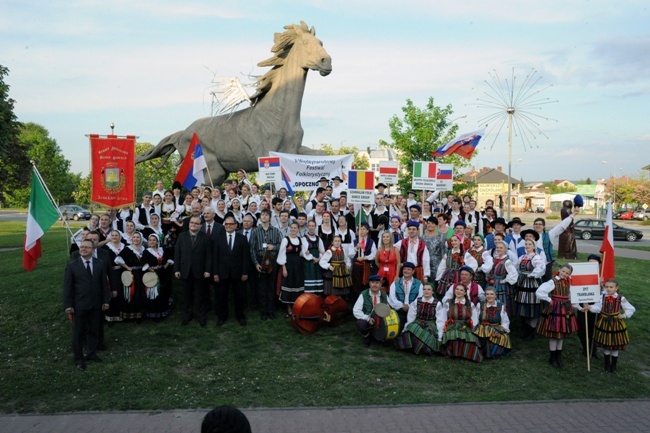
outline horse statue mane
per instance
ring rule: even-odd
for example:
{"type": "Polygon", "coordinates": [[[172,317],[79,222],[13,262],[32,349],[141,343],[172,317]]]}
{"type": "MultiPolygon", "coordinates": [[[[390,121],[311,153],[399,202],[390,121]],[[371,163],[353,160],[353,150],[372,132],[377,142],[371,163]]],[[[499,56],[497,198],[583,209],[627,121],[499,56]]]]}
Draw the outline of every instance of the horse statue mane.
{"type": "Polygon", "coordinates": [[[331,58],[322,46],[322,42],[316,38],[314,27],[310,29],[302,20],[300,25],[286,25],[285,32],[274,34],[273,57],[258,63],[258,67],[272,67],[265,74],[258,78],[255,84],[256,92],[250,97],[251,107],[229,114],[198,119],[184,130],[178,131],[164,138],[152,149],[136,157],[136,164],[161,157],[160,168],[176,150],[184,159],[194,133],[199,137],[208,167],[207,181],[220,185],[229,174],[238,170],[258,171],[257,157],[268,156],[270,151],[296,154],[324,154],[319,151],[302,146],[303,131],[300,120],[300,113],[308,69],[315,70],[325,77],[332,71],[331,58]]]}

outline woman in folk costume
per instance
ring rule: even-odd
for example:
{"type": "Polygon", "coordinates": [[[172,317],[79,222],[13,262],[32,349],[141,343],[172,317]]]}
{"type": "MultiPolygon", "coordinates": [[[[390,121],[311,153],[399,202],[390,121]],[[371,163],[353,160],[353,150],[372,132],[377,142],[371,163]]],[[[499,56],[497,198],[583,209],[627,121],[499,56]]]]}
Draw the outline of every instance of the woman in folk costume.
{"type": "Polygon", "coordinates": [[[516,283],[518,278],[518,273],[515,265],[508,254],[508,248],[503,240],[497,240],[493,251],[489,258],[485,257],[483,269],[486,274],[486,285],[495,288],[498,300],[505,305],[509,316],[513,311],[513,307],[512,303],[514,295],[512,285],[516,283]]]}
{"type": "Polygon", "coordinates": [[[323,255],[319,262],[320,267],[324,270],[324,293],[326,296],[333,295],[340,296],[347,300],[352,284],[352,280],[350,270],[351,260],[342,246],[342,242],[341,236],[336,235],[333,240],[332,245],[323,255]]]}
{"type": "Polygon", "coordinates": [[[109,275],[109,283],[111,292],[111,298],[108,310],[104,312],[106,319],[110,322],[122,320],[121,313],[124,297],[119,293],[122,286],[121,277],[123,270],[122,265],[116,264],[115,260],[126,247],[121,238],[121,234],[119,230],[112,230],[109,236],[109,241],[102,247],[107,250],[110,258],[111,268],[109,275]]]}
{"type": "Polygon", "coordinates": [[[382,278],[382,290],[388,293],[390,286],[393,282],[398,274],[398,271],[401,267],[400,253],[393,243],[393,238],[390,232],[384,231],[381,235],[380,242],[375,259],[375,263],[378,269],[378,273],[382,278]]]}
{"type": "Polygon", "coordinates": [[[447,356],[463,358],[477,362],[481,362],[483,358],[480,348],[480,343],[478,338],[472,331],[478,320],[478,307],[474,306],[466,295],[466,288],[461,284],[457,284],[454,291],[455,297],[442,304],[444,306],[438,314],[438,327],[444,331],[442,342],[447,356]]]}
{"type": "Polygon", "coordinates": [[[353,282],[353,290],[358,293],[365,289],[368,284],[368,279],[371,274],[371,265],[374,261],[377,251],[376,245],[369,236],[370,225],[366,222],[361,222],[359,229],[359,238],[355,240],[355,258],[353,264],[352,274],[353,282]]]}
{"type": "Polygon", "coordinates": [[[474,332],[479,338],[481,342],[481,350],[484,357],[488,359],[498,358],[507,355],[511,350],[511,342],[509,334],[510,330],[509,327],[510,321],[504,305],[497,299],[496,292],[491,286],[485,289],[486,299],[479,306],[479,318],[478,325],[474,332]]]}
{"type": "Polygon", "coordinates": [[[439,353],[441,349],[442,330],[436,325],[437,311],[442,309],[442,304],[434,297],[434,293],[432,285],[428,283],[423,286],[423,296],[418,298],[410,305],[403,331],[395,341],[395,348],[403,350],[412,350],[416,354],[420,354],[431,355],[435,353],[439,353]]]}
{"type": "Polygon", "coordinates": [[[215,222],[223,225],[227,212],[226,208],[226,204],[224,200],[220,198],[217,202],[215,212],[215,216],[214,220],[215,222]]]}
{"type": "Polygon", "coordinates": [[[336,230],[331,220],[332,216],[331,212],[325,210],[322,215],[322,221],[321,225],[317,229],[317,235],[322,241],[324,249],[327,250],[331,245],[334,237],[336,233],[336,230]]]}
{"type": "Polygon", "coordinates": [[[144,250],[141,232],[134,232],[131,238],[131,243],[128,247],[124,248],[116,258],[115,263],[119,265],[131,274],[132,283],[128,286],[120,284],[121,289],[119,295],[123,297],[122,316],[122,320],[135,320],[139,323],[143,316],[145,297],[145,290],[142,279],[143,273],[143,267],[147,264],[143,258],[144,250]]]}
{"type": "Polygon", "coordinates": [[[534,233],[536,240],[528,239],[524,243],[525,254],[518,258],[517,268],[519,275],[515,286],[516,296],[516,315],[520,316],[524,321],[524,326],[523,339],[528,342],[534,338],[535,331],[540,313],[540,301],[535,294],[542,282],[542,278],[546,271],[546,265],[545,260],[537,251],[536,241],[539,237],[539,234],[531,230],[526,230],[527,233],[534,233]]]}
{"type": "Polygon", "coordinates": [[[287,305],[287,315],[291,314],[292,307],[298,297],[304,293],[305,267],[302,257],[302,251],[301,238],[297,237],[298,229],[297,221],[290,224],[289,235],[282,239],[277,258],[277,263],[281,268],[281,284],[280,301],[287,305]]]}
{"type": "Polygon", "coordinates": [[[176,203],[174,199],[173,192],[167,189],[164,193],[164,199],[161,205],[161,224],[163,232],[166,234],[172,226],[174,226],[176,220],[178,216],[176,203]]]}
{"type": "Polygon", "coordinates": [[[155,234],[151,234],[148,238],[148,247],[143,254],[143,259],[146,264],[143,270],[154,271],[158,277],[158,283],[152,287],[146,287],[145,312],[146,317],[156,320],[164,318],[168,316],[171,310],[171,302],[172,284],[171,273],[173,262],[173,252],[171,256],[160,247],[159,237],[155,234]]]}
{"type": "Polygon", "coordinates": [[[540,319],[537,326],[537,333],[550,339],[549,343],[550,353],[549,363],[555,368],[563,368],[564,365],[562,361],[561,355],[563,344],[563,340],[569,337],[573,333],[577,331],[577,324],[573,307],[570,301],[570,279],[573,269],[571,265],[566,264],[559,268],[559,274],[551,280],[542,284],[536,291],[536,296],[541,300],[549,303],[542,308],[540,319]]]}
{"type": "Polygon", "coordinates": [[[475,270],[477,269],[477,262],[470,254],[462,249],[460,238],[454,235],[451,239],[451,248],[445,254],[437,269],[436,280],[438,282],[436,290],[437,296],[441,299],[452,285],[460,282],[460,268],[466,265],[475,270]]]}
{"type": "Polygon", "coordinates": [[[347,223],[347,219],[345,215],[340,215],[338,219],[338,225],[336,229],[336,235],[341,236],[341,247],[346,250],[346,253],[351,253],[354,249],[355,242],[356,236],[353,229],[349,229],[347,223]]]}
{"type": "Polygon", "coordinates": [[[468,252],[474,257],[477,262],[477,268],[474,277],[474,281],[478,283],[481,287],[486,288],[486,275],[483,269],[486,260],[489,254],[485,247],[485,241],[483,235],[479,233],[472,236],[472,246],[468,252]]]}
{"type": "Polygon", "coordinates": [[[227,216],[233,216],[237,224],[237,229],[241,228],[243,221],[243,217],[244,215],[241,210],[241,203],[239,198],[233,198],[230,202],[230,208],[226,215],[227,216]]]}
{"type": "Polygon", "coordinates": [[[316,222],[311,220],[307,223],[308,227],[308,232],[301,238],[302,248],[302,255],[305,261],[304,266],[304,291],[307,293],[314,293],[320,295],[323,293],[324,286],[323,273],[321,268],[319,262],[325,251],[322,239],[315,235],[316,227],[316,222]]]}
{"type": "Polygon", "coordinates": [[[598,316],[595,329],[594,340],[597,346],[604,348],[605,371],[616,373],[619,351],[624,350],[629,343],[630,339],[625,319],[630,318],[636,310],[625,297],[621,296],[619,292],[618,281],[612,278],[607,280],[605,284],[605,292],[602,299],[600,315],[598,316]]]}
{"type": "Polygon", "coordinates": [[[447,249],[447,244],[443,235],[438,232],[437,228],[438,224],[438,220],[435,215],[431,215],[426,221],[426,228],[421,238],[426,245],[429,255],[430,277],[429,279],[435,291],[436,284],[435,279],[438,267],[447,249]]]}

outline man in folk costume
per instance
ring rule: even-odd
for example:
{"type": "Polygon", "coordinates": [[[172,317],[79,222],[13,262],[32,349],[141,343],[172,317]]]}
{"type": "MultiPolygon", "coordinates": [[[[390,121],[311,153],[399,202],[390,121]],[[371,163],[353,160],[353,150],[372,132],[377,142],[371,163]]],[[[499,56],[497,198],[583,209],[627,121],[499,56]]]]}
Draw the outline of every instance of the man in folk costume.
{"type": "MultiPolygon", "coordinates": [[[[414,264],[415,277],[422,282],[426,282],[430,280],[430,256],[426,244],[419,236],[419,228],[420,224],[416,221],[409,221],[407,224],[407,237],[398,242],[394,245],[400,252],[400,258],[406,262],[410,262],[414,264]]],[[[406,266],[403,263],[402,267],[406,266]]]]}
{"type": "Polygon", "coordinates": [[[373,315],[374,309],[379,303],[388,304],[388,299],[387,294],[381,290],[381,276],[377,275],[368,276],[369,288],[362,291],[359,296],[353,307],[353,314],[357,320],[357,327],[364,338],[364,345],[370,346],[372,335],[372,330],[377,324],[376,320],[381,320],[373,315]]]}
{"type": "Polygon", "coordinates": [[[507,224],[504,218],[499,217],[490,222],[493,232],[486,236],[485,239],[486,245],[486,249],[490,250],[495,247],[495,242],[494,237],[495,233],[503,234],[505,239],[505,231],[507,224]]]}
{"type": "Polygon", "coordinates": [[[455,222],[460,220],[465,221],[465,214],[462,208],[462,202],[460,198],[456,198],[451,201],[450,208],[447,212],[451,217],[450,224],[455,224],[455,222]]]}
{"type": "Polygon", "coordinates": [[[474,230],[473,234],[483,233],[484,230],[483,225],[483,220],[479,212],[475,208],[476,202],[472,200],[471,202],[463,204],[463,210],[465,213],[465,221],[468,225],[471,224],[474,226],[474,230]],[[471,207],[474,206],[474,208],[471,207]]]}
{"type": "Polygon", "coordinates": [[[512,229],[512,232],[506,236],[506,243],[510,251],[514,251],[516,253],[518,248],[523,245],[524,239],[521,234],[521,230],[525,223],[523,223],[519,217],[515,217],[508,223],[508,227],[512,229]]]}
{"type": "Polygon", "coordinates": [[[474,280],[475,271],[469,266],[463,266],[459,269],[460,273],[460,282],[452,285],[447,291],[441,302],[442,304],[455,297],[455,289],[458,284],[462,284],[467,289],[466,293],[472,304],[476,305],[485,300],[485,293],[483,287],[474,280]]]}
{"type": "Polygon", "coordinates": [[[340,176],[339,177],[338,175],[331,179],[333,183],[332,188],[332,198],[337,200],[340,196],[341,192],[346,190],[347,186],[343,181],[340,176]]]}
{"type": "Polygon", "coordinates": [[[418,227],[418,234],[420,237],[423,233],[425,223],[422,219],[421,214],[421,206],[418,204],[414,204],[409,206],[408,211],[409,209],[409,219],[402,224],[402,230],[406,233],[408,228],[407,225],[410,221],[418,222],[419,226],[418,227]]]}
{"type": "Polygon", "coordinates": [[[143,195],[143,200],[142,204],[135,208],[133,219],[135,223],[137,230],[142,231],[145,227],[149,226],[149,222],[150,214],[154,212],[154,207],[151,201],[152,197],[151,192],[144,192],[143,195]]]}
{"type": "Polygon", "coordinates": [[[409,306],[418,298],[423,296],[423,286],[422,281],[414,277],[415,264],[408,261],[402,264],[402,268],[403,276],[394,280],[390,287],[388,301],[390,306],[397,311],[401,323],[406,323],[409,306]]]}
{"type": "Polygon", "coordinates": [[[482,234],[486,237],[493,233],[493,228],[492,223],[496,220],[497,216],[496,215],[496,211],[491,207],[485,209],[484,213],[482,215],[482,219],[483,225],[482,223],[483,230],[482,234]]]}
{"type": "Polygon", "coordinates": [[[309,203],[306,205],[306,209],[309,210],[313,209],[315,202],[323,201],[325,196],[325,189],[328,184],[328,179],[324,177],[321,177],[318,182],[318,186],[315,189],[310,195],[309,199],[309,203]]]}
{"type": "Polygon", "coordinates": [[[383,183],[380,182],[374,187],[378,190],[377,195],[385,196],[386,195],[385,191],[387,187],[387,185],[383,183]]]}
{"type": "MultiPolygon", "coordinates": [[[[471,237],[465,236],[465,231],[467,224],[463,220],[459,220],[454,223],[453,227],[454,233],[458,237],[460,241],[464,251],[468,251],[472,246],[472,242],[471,237]]],[[[447,240],[447,247],[451,249],[451,244],[449,240],[447,240]]]]}
{"type": "Polygon", "coordinates": [[[359,237],[354,240],[355,250],[356,254],[354,259],[352,273],[354,290],[358,293],[364,289],[368,283],[371,269],[371,263],[373,263],[377,252],[377,247],[369,235],[370,225],[366,222],[362,222],[359,227],[359,237]]]}

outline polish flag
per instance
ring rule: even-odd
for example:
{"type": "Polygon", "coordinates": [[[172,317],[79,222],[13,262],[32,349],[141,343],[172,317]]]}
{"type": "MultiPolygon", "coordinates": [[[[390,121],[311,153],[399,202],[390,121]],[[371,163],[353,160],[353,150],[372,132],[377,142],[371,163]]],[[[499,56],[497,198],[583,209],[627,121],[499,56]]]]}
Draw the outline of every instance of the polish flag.
{"type": "Polygon", "coordinates": [[[613,226],[612,215],[611,202],[608,202],[605,230],[601,247],[600,248],[600,252],[602,255],[601,276],[603,281],[607,281],[610,278],[615,278],[615,264],[614,259],[615,255],[613,235],[613,226]]]}

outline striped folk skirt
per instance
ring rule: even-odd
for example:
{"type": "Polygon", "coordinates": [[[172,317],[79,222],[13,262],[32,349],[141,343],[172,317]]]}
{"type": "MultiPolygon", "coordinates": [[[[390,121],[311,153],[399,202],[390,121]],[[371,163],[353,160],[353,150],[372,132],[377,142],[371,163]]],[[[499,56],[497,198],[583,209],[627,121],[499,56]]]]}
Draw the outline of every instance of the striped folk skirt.
{"type": "Polygon", "coordinates": [[[484,357],[488,359],[492,359],[506,356],[511,350],[511,340],[509,334],[499,325],[487,323],[481,323],[473,333],[481,340],[481,351],[484,357]]]}
{"type": "Polygon", "coordinates": [[[304,277],[304,289],[305,293],[323,294],[324,285],[322,268],[318,264],[314,262],[310,260],[305,262],[304,277]]]}
{"type": "Polygon", "coordinates": [[[464,321],[455,321],[451,323],[448,322],[446,331],[443,336],[443,344],[445,347],[445,352],[447,356],[452,357],[464,358],[476,362],[482,362],[483,356],[482,357],[480,342],[478,338],[471,330],[468,323],[464,321]]]}
{"type": "MultiPolygon", "coordinates": [[[[286,265],[287,271],[287,276],[281,278],[280,294],[279,298],[282,303],[293,304],[300,295],[304,293],[305,289],[304,284],[304,267],[303,263],[304,259],[297,254],[287,254],[287,261],[286,265]]],[[[280,269],[279,273],[281,276],[282,272],[280,269]]]]}
{"type": "Polygon", "coordinates": [[[397,349],[406,350],[412,349],[415,354],[421,354],[430,355],[441,352],[441,345],[438,339],[438,331],[434,321],[427,321],[420,323],[414,321],[406,327],[395,341],[395,346],[397,349]]]}
{"type": "Polygon", "coordinates": [[[520,275],[516,287],[516,296],[515,300],[516,304],[516,315],[526,318],[536,318],[540,316],[541,304],[535,293],[540,284],[541,280],[535,278],[527,277],[524,275],[520,275]]]}
{"type": "Polygon", "coordinates": [[[562,339],[567,338],[573,333],[577,331],[577,323],[573,308],[568,297],[552,297],[552,302],[544,306],[541,313],[537,328],[537,333],[548,338],[557,339],[562,339]]]}
{"type": "Polygon", "coordinates": [[[598,316],[595,327],[594,340],[597,346],[609,350],[625,350],[626,346],[630,341],[628,330],[624,320],[618,318],[619,311],[615,313],[602,313],[598,316]]]}

